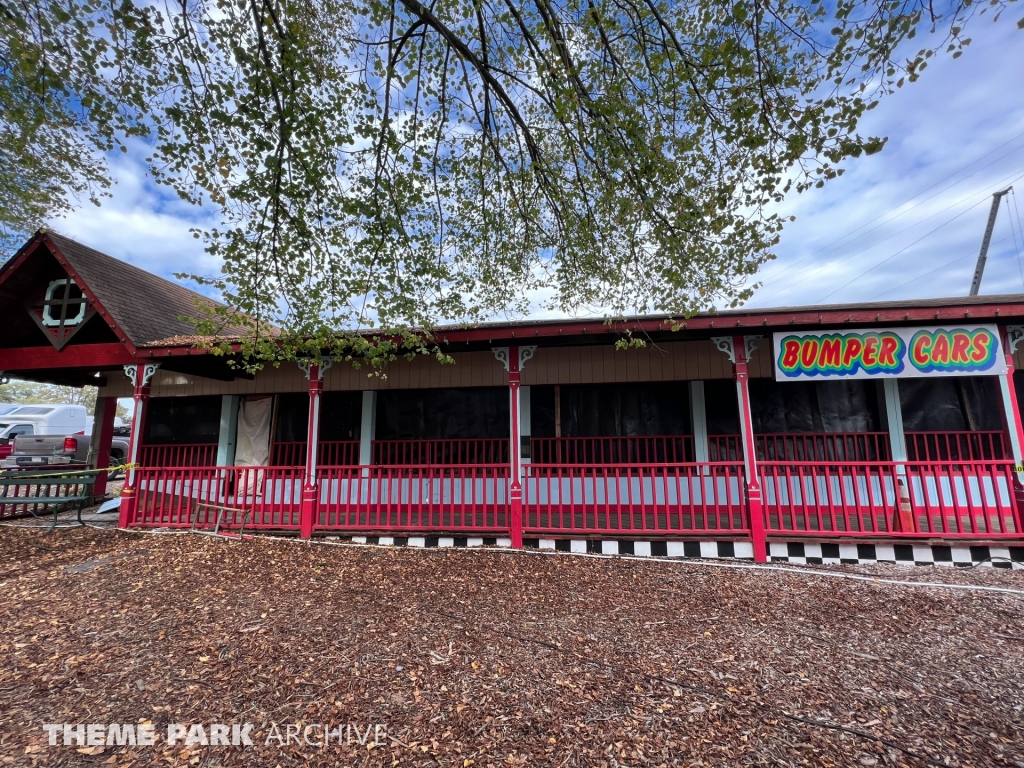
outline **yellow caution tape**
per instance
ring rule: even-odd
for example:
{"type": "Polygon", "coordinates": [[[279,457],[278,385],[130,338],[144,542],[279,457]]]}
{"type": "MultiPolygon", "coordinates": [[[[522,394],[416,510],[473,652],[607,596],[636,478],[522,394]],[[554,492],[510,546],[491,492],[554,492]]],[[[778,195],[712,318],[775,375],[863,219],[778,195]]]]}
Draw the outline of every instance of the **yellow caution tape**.
{"type": "Polygon", "coordinates": [[[10,472],[15,472],[28,474],[32,474],[32,479],[41,479],[61,477],[66,477],[70,475],[82,475],[97,474],[102,472],[121,471],[125,471],[135,469],[141,466],[137,464],[128,464],[118,465],[101,469],[92,468],[83,470],[55,471],[48,469],[54,465],[48,465],[46,470],[33,470],[29,464],[22,467],[6,469],[0,472],[0,477],[6,475],[10,472]]]}

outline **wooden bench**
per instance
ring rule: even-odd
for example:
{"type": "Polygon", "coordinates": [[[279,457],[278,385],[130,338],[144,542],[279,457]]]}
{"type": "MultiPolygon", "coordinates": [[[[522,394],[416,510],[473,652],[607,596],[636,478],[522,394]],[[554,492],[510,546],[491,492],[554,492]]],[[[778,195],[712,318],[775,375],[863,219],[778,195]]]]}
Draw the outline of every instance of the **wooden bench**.
{"type": "Polygon", "coordinates": [[[92,490],[100,473],[107,470],[19,470],[0,471],[0,506],[23,506],[34,518],[39,516],[35,513],[39,507],[52,509],[53,521],[49,531],[56,529],[60,511],[69,505],[77,504],[77,525],[85,525],[81,518],[82,510],[92,497],[92,490]]]}
{"type": "Polygon", "coordinates": [[[252,537],[244,535],[244,530],[247,523],[251,522],[252,508],[243,508],[222,506],[203,502],[197,504],[192,514],[190,531],[194,533],[206,533],[199,528],[200,523],[199,519],[200,513],[213,511],[217,512],[214,528],[211,535],[229,538],[248,539],[252,537]],[[224,522],[225,513],[233,518],[240,514],[242,518],[240,527],[237,534],[221,532],[221,526],[229,524],[224,522]]]}

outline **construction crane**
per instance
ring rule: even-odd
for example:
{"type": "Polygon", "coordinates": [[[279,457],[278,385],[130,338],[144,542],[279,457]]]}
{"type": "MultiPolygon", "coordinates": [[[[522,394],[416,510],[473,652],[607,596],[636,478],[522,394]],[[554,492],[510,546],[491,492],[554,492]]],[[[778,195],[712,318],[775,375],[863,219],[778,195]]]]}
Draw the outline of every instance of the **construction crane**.
{"type": "Polygon", "coordinates": [[[992,235],[998,212],[1001,199],[1012,190],[1012,185],[1003,190],[993,194],[993,199],[976,266],[970,290],[969,296],[976,296],[979,292],[992,235]]]}

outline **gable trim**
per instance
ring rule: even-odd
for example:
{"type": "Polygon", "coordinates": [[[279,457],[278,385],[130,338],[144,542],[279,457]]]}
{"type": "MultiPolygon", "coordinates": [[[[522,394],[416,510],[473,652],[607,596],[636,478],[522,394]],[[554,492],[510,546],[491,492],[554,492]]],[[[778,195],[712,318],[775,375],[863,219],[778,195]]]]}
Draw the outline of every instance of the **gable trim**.
{"type": "Polygon", "coordinates": [[[34,310],[39,307],[25,302],[24,307],[41,331],[46,335],[57,350],[61,351],[71,340],[97,313],[95,307],[86,307],[81,320],[70,327],[65,325],[48,326],[43,319],[36,315],[34,310]]]}
{"type": "Polygon", "coordinates": [[[83,344],[67,347],[62,351],[58,351],[51,345],[20,348],[7,348],[2,350],[5,371],[16,372],[37,370],[57,370],[83,368],[95,370],[135,363],[139,359],[127,351],[122,344],[114,342],[93,344],[83,344]]]}
{"type": "Polygon", "coordinates": [[[51,253],[72,278],[90,300],[97,313],[101,316],[132,356],[137,354],[137,348],[103,305],[91,289],[74,268],[55,243],[50,239],[46,233],[41,233],[41,238],[46,244],[51,253]]]}
{"type": "MultiPolygon", "coordinates": [[[[40,231],[16,253],[14,257],[0,267],[0,288],[38,249],[44,245],[89,300],[95,313],[99,314],[114,333],[127,352],[133,357],[137,355],[137,348],[124,332],[60,250],[58,246],[49,238],[46,232],[40,231]]],[[[69,335],[57,350],[61,351],[64,345],[71,339],[69,335]]],[[[38,323],[38,319],[30,312],[29,313],[38,323]]]]}
{"type": "Polygon", "coordinates": [[[14,274],[20,267],[40,246],[41,238],[37,235],[19,250],[14,257],[4,264],[0,269],[0,289],[13,272],[14,274]]]}

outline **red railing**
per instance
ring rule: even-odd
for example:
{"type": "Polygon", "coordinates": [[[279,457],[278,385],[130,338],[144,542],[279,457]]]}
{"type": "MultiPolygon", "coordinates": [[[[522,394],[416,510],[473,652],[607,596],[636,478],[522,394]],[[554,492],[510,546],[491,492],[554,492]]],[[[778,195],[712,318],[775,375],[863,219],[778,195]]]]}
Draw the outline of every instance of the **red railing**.
{"type": "Polygon", "coordinates": [[[935,462],[964,460],[973,461],[997,461],[1011,458],[1003,431],[966,431],[964,432],[906,432],[908,460],[913,461],[935,462]]]}
{"type": "Polygon", "coordinates": [[[218,447],[217,443],[203,443],[201,444],[184,444],[144,445],[140,447],[139,465],[146,467],[215,467],[218,447]]]}
{"type": "Polygon", "coordinates": [[[887,461],[891,459],[888,434],[884,432],[865,432],[861,433],[809,433],[763,434],[755,435],[758,461],[782,462],[805,461],[809,462],[832,461],[844,462],[849,461],[887,461]]]}
{"type": "Polygon", "coordinates": [[[942,462],[906,463],[907,482],[917,532],[938,535],[1021,536],[1021,517],[1014,491],[1013,482],[1014,462],[973,461],[952,463],[942,462]]]}
{"type": "MultiPolygon", "coordinates": [[[[755,436],[758,460],[788,462],[797,461],[820,462],[892,461],[888,434],[884,432],[866,432],[862,433],[791,433],[759,434],[755,436]]],[[[965,431],[961,432],[906,432],[906,442],[909,461],[997,461],[1011,458],[1003,431],[965,431]]],[[[742,457],[742,447],[737,436],[711,436],[709,440],[709,456],[711,460],[735,460],[742,457]]]]}
{"type": "Polygon", "coordinates": [[[212,528],[221,513],[221,527],[238,527],[244,523],[245,529],[298,529],[303,471],[293,467],[154,468],[136,469],[137,505],[135,517],[131,524],[144,527],[188,527],[195,523],[197,527],[212,528]]]}
{"type": "MultiPolygon", "coordinates": [[[[695,460],[692,435],[668,436],[586,437],[532,438],[532,462],[540,464],[622,464],[687,463],[695,460]]],[[[770,462],[891,461],[887,432],[859,433],[816,433],[756,434],[758,460],[770,462]]],[[[384,465],[453,465],[503,463],[508,461],[508,440],[504,438],[485,439],[373,441],[373,463],[384,465]]],[[[996,461],[1010,458],[1006,438],[1002,431],[979,431],[971,432],[907,432],[908,461],[996,461]]],[[[142,445],[140,465],[150,467],[205,467],[216,465],[217,444],[142,445]]],[[[327,441],[319,443],[319,466],[349,466],[358,464],[359,441],[327,441]]],[[[739,435],[711,435],[708,440],[710,462],[742,461],[743,451],[739,435]]],[[[306,442],[273,442],[270,459],[273,466],[305,466],[306,442]]]]}
{"type": "Polygon", "coordinates": [[[708,435],[708,442],[709,462],[742,462],[744,457],[741,435],[708,435]]]}
{"type": "Polygon", "coordinates": [[[509,468],[507,464],[480,464],[460,466],[431,466],[425,465],[350,467],[328,467],[319,472],[320,496],[318,530],[417,532],[507,532],[509,528],[508,510],[509,468]]]}
{"type": "MultiPolygon", "coordinates": [[[[1021,515],[1014,492],[1013,463],[1008,461],[908,462],[794,462],[759,462],[764,526],[769,535],[928,537],[990,539],[1022,537],[1021,515]],[[910,512],[899,515],[901,484],[910,512]]],[[[523,528],[528,535],[750,535],[742,464],[727,463],[523,465],[523,528]]],[[[509,530],[509,466],[498,463],[473,465],[334,466],[320,469],[317,530],[406,534],[452,532],[506,534],[509,530]]],[[[136,469],[137,509],[132,525],[148,527],[212,527],[220,514],[222,527],[293,530],[300,528],[302,469],[294,467],[158,468],[136,469]]]]}
{"type": "Polygon", "coordinates": [[[744,499],[742,466],[737,464],[659,464],[643,466],[598,464],[557,466],[532,463],[524,465],[525,477],[523,496],[524,530],[530,533],[595,533],[624,535],[682,533],[744,534],[749,531],[744,499]]]}
{"type": "Polygon", "coordinates": [[[765,462],[758,465],[767,533],[811,532],[830,535],[945,536],[985,538],[1021,537],[1021,523],[1013,488],[1013,466],[1011,462],[875,463],[862,462],[828,463],[765,462]],[[912,525],[898,523],[899,483],[906,488],[912,511],[912,525]]]}
{"type": "MultiPolygon", "coordinates": [[[[319,443],[317,460],[318,466],[343,466],[359,464],[359,440],[351,441],[323,441],[319,443]]],[[[306,441],[276,442],[271,445],[270,463],[277,466],[304,467],[306,462],[307,446],[306,441]]]]}
{"type": "Polygon", "coordinates": [[[538,464],[635,464],[684,463],[694,461],[693,437],[689,435],[650,436],[557,437],[531,439],[531,461],[538,464]]]}
{"type": "MultiPolygon", "coordinates": [[[[863,433],[771,433],[755,435],[758,461],[886,461],[891,459],[887,432],[867,432],[863,433]]],[[[710,435],[708,439],[709,461],[742,461],[744,454],[740,435],[710,435]]]]}
{"type": "Polygon", "coordinates": [[[374,440],[372,449],[373,464],[390,466],[427,465],[445,465],[449,466],[499,464],[509,462],[509,438],[485,438],[481,439],[392,440],[374,440]]]}

